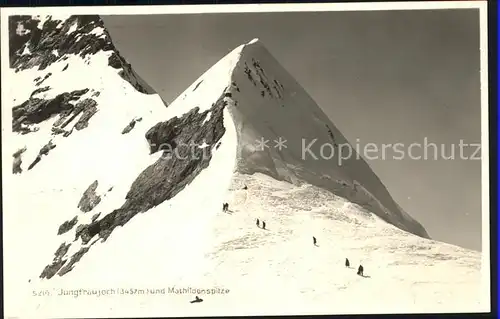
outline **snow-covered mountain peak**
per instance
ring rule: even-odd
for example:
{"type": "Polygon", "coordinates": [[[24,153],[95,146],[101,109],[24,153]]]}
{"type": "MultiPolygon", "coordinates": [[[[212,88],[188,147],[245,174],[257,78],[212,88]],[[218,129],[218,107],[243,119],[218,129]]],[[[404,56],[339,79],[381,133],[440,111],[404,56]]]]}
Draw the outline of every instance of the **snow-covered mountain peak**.
{"type": "Polygon", "coordinates": [[[247,43],[248,45],[253,44],[254,44],[260,41],[259,38],[255,38],[253,39],[247,43]]]}
{"type": "MultiPolygon", "coordinates": [[[[13,245],[4,246],[5,286],[17,288],[6,303],[24,309],[31,303],[33,311],[69,318],[69,313],[57,315],[61,304],[26,298],[26,291],[57,287],[71,292],[76,287],[108,288],[113,287],[159,287],[231,287],[231,294],[207,296],[204,305],[226,307],[228,302],[255,314],[254,308],[281,309],[273,298],[259,292],[264,287],[289,305],[313,304],[329,310],[333,299],[338,308],[365,290],[364,278],[343,265],[345,258],[364,265],[373,275],[370,297],[382,295],[389,281],[405,293],[389,299],[368,298],[373,309],[385,301],[387,306],[415,306],[413,292],[427,291],[406,278],[406,267],[418,262],[428,268],[418,273],[441,278],[449,267],[462,268],[460,282],[451,290],[469,305],[476,304],[479,262],[479,254],[430,240],[424,228],[398,206],[369,166],[354,153],[341,160],[327,153],[349,143],[296,80],[279,63],[261,41],[255,39],[237,47],[213,65],[167,107],[160,97],[151,91],[117,51],[99,16],[41,17],[16,16],[9,19],[9,38],[11,42],[11,67],[6,104],[12,108],[12,129],[2,150],[13,157],[12,172],[5,172],[4,203],[4,238],[13,245]],[[311,236],[317,237],[319,245],[311,244],[311,236]],[[230,206],[223,212],[223,202],[230,206]]],[[[185,295],[168,293],[157,298],[129,299],[121,309],[128,316],[145,315],[128,309],[169,309],[171,315],[192,310],[185,295]]],[[[87,298],[85,310],[78,306],[79,298],[67,298],[67,309],[75,309],[79,316],[96,317],[95,309],[110,309],[106,298],[87,298]]]]}
{"type": "Polygon", "coordinates": [[[238,137],[236,163],[236,170],[243,174],[263,173],[279,180],[283,180],[299,185],[305,183],[328,189],[334,193],[366,208],[397,227],[423,237],[429,238],[424,228],[396,204],[382,183],[362,158],[303,88],[277,61],[261,41],[256,38],[235,48],[201,76],[170,105],[170,109],[185,110],[196,106],[203,110],[208,110],[212,105],[212,101],[222,98],[229,112],[238,137]]]}
{"type": "MultiPolygon", "coordinates": [[[[9,44],[11,75],[13,83],[24,83],[9,87],[12,108],[12,128],[20,142],[11,144],[16,159],[13,170],[17,174],[29,170],[37,164],[38,160],[29,165],[21,162],[21,157],[42,158],[36,154],[43,149],[48,153],[53,147],[54,142],[59,139],[74,140],[68,136],[86,129],[91,121],[106,121],[105,116],[129,117],[129,122],[147,109],[136,106],[135,115],[127,114],[127,108],[123,106],[119,112],[111,105],[116,95],[129,95],[129,102],[140,104],[136,99],[162,100],[149,86],[145,83],[120,54],[113,44],[101,18],[94,15],[85,16],[9,16],[9,44]]],[[[108,126],[115,125],[109,122],[108,126]]]]}
{"type": "MultiPolygon", "coordinates": [[[[155,93],[132,69],[113,44],[111,38],[100,17],[96,15],[74,16],[9,16],[9,46],[10,66],[16,73],[27,70],[49,77],[53,72],[47,71],[64,72],[71,65],[77,60],[80,64],[93,66],[99,68],[109,67],[117,72],[124,80],[129,82],[137,91],[148,94],[155,93]],[[59,66],[62,68],[54,68],[54,64],[59,66]]],[[[36,85],[40,86],[46,78],[37,78],[36,85]]],[[[87,78],[90,73],[80,73],[79,77],[87,78]]]]}

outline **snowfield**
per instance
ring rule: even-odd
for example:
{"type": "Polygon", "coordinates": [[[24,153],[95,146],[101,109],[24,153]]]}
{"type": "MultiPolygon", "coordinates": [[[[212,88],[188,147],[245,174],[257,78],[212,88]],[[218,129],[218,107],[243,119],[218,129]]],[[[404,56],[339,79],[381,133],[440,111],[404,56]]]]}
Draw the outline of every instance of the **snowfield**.
{"type": "MultiPolygon", "coordinates": [[[[394,202],[381,182],[363,160],[346,159],[341,166],[334,160],[303,159],[302,139],[334,144],[348,142],[303,89],[279,64],[258,39],[237,47],[199,78],[167,107],[158,95],[142,93],[107,64],[112,51],[100,51],[83,59],[76,54],[53,63],[44,69],[9,70],[9,82],[24,85],[7,85],[3,112],[12,124],[12,108],[29,99],[39,78],[46,78],[40,86],[50,88],[33,96],[47,101],[65,92],[89,89],[72,104],[91,98],[96,102],[98,111],[88,120],[88,126],[67,136],[51,134],[58,115],[28,127],[32,133],[20,134],[4,126],[3,161],[11,164],[13,153],[25,147],[22,157],[22,172],[14,175],[10,165],[4,165],[4,273],[6,315],[20,317],[110,317],[248,315],[462,312],[484,311],[490,307],[482,292],[489,283],[481,281],[482,266],[480,253],[429,239],[425,229],[394,202]],[[200,125],[208,125],[218,119],[214,110],[220,103],[224,106],[221,120],[225,131],[216,146],[204,143],[195,147],[210,148],[212,153],[207,165],[175,195],[134,216],[121,227],[115,227],[105,241],[96,233],[87,243],[75,236],[79,225],[98,223],[114,210],[120,210],[139,175],[162,160],[162,151],[152,152],[145,136],[156,123],[184,117],[197,106],[199,113],[209,111],[200,125]],[[81,250],[89,249],[68,272],[41,279],[40,275],[62,243],[71,244],[63,259],[67,261],[81,250]],[[86,213],[78,208],[82,195],[94,181],[99,181],[95,191],[101,200],[86,213]],[[27,169],[50,139],[55,146],[31,169],[27,169]],[[63,234],[57,235],[61,225],[77,216],[77,224],[63,234]],[[255,142],[262,137],[269,141],[269,147],[259,151],[255,142]],[[273,146],[279,136],[287,140],[287,147],[280,150],[273,146]],[[364,266],[364,277],[356,275],[358,265],[364,266]],[[266,229],[256,226],[256,219],[266,222],[266,229]],[[134,124],[129,132],[122,133],[131,120],[134,124]],[[196,296],[202,297],[203,302],[189,303],[196,296]],[[222,205],[229,202],[229,212],[222,212],[222,205]],[[192,289],[186,293],[175,293],[175,289],[192,289]],[[351,267],[343,265],[347,257],[351,267]]],[[[79,24],[62,27],[68,34],[78,34],[79,24]]],[[[108,37],[103,29],[95,28],[90,32],[98,37],[108,37]]],[[[80,114],[69,123],[69,128],[84,116],[80,114]]],[[[31,54],[26,44],[19,52],[31,54]]],[[[162,189],[172,182],[166,177],[162,189]]],[[[183,125],[195,125],[187,120],[183,125]]]]}

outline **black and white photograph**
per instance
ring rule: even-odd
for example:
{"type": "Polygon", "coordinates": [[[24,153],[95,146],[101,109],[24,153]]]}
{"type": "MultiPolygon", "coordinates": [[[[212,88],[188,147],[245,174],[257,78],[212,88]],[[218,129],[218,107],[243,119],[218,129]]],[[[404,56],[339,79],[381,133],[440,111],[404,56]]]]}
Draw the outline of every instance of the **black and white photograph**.
{"type": "Polygon", "coordinates": [[[5,317],[32,318],[63,318],[363,314],[490,312],[490,288],[487,15],[486,1],[441,2],[404,3],[282,4],[1,8],[4,285],[5,317]]]}

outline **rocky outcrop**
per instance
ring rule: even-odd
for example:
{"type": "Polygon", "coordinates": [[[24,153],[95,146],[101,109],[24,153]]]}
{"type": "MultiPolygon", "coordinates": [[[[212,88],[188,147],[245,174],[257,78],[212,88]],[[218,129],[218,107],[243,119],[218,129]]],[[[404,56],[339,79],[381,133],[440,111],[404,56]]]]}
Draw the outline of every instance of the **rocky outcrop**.
{"type": "Polygon", "coordinates": [[[93,215],[91,219],[91,222],[95,222],[99,217],[101,213],[96,213],[98,214],[93,215]]]}
{"type": "Polygon", "coordinates": [[[31,98],[40,93],[46,92],[47,91],[51,89],[50,86],[44,86],[46,87],[39,88],[33,91],[31,94],[30,98],[31,98]]]}
{"type": "Polygon", "coordinates": [[[21,174],[22,172],[22,167],[21,169],[22,161],[22,157],[21,159],[22,154],[28,149],[26,147],[22,147],[24,148],[20,149],[13,154],[14,159],[13,162],[13,174],[21,174]]]}
{"type": "Polygon", "coordinates": [[[97,102],[91,98],[87,98],[75,104],[73,104],[89,91],[88,89],[83,89],[62,93],[51,99],[41,99],[34,97],[13,108],[13,131],[25,134],[37,131],[37,128],[32,125],[38,124],[54,116],[60,115],[53,125],[52,132],[55,135],[62,134],[66,137],[70,135],[73,129],[81,130],[87,127],[91,118],[97,113],[97,102]],[[69,130],[65,130],[66,126],[80,115],[79,119],[69,130]]]}
{"type": "Polygon", "coordinates": [[[81,130],[87,127],[90,119],[97,111],[97,105],[96,101],[90,98],[88,98],[79,102],[75,105],[68,108],[61,112],[58,120],[54,123],[53,128],[60,129],[64,129],[70,123],[79,115],[81,115],[79,119],[69,131],[71,131],[74,129],[81,130]]]}
{"type": "Polygon", "coordinates": [[[43,155],[48,155],[49,152],[57,146],[51,142],[53,141],[51,139],[49,142],[40,149],[39,153],[33,162],[29,165],[28,170],[30,170],[37,164],[41,161],[43,155]]]}
{"type": "Polygon", "coordinates": [[[88,247],[83,247],[76,253],[72,256],[69,262],[65,266],[61,268],[58,274],[60,276],[62,276],[69,272],[73,270],[74,266],[83,256],[83,255],[87,253],[89,249],[88,247]]]}
{"type": "MultiPolygon", "coordinates": [[[[70,103],[77,100],[83,95],[87,93],[89,89],[83,89],[81,90],[77,90],[70,92],[64,92],[51,99],[47,99],[31,98],[17,106],[13,107],[12,112],[13,119],[12,130],[15,132],[21,132],[26,131],[26,127],[33,124],[37,124],[43,122],[51,117],[60,114],[62,119],[73,113],[77,107],[70,103]]],[[[57,123],[55,126],[59,126],[57,123]]]]}
{"type": "MultiPolygon", "coordinates": [[[[162,156],[156,162],[145,169],[133,182],[122,206],[97,220],[98,216],[92,219],[91,224],[79,224],[75,232],[75,242],[80,238],[82,244],[87,246],[71,257],[71,262],[62,269],[63,264],[58,264],[57,254],[52,265],[60,265],[59,275],[63,275],[72,269],[75,265],[97,240],[88,243],[96,236],[104,241],[108,238],[116,227],[123,226],[136,215],[144,212],[172,198],[196,178],[200,172],[208,166],[212,157],[212,151],[226,131],[223,122],[223,111],[227,103],[222,95],[217,102],[208,110],[200,113],[197,107],[180,117],[175,117],[167,121],[158,123],[146,132],[145,137],[149,144],[151,153],[162,151],[162,156]],[[205,120],[210,112],[210,118],[205,120]],[[200,145],[209,145],[204,148],[200,145]]],[[[98,185],[96,180],[88,189],[89,194],[93,193],[98,185]]]]}
{"type": "Polygon", "coordinates": [[[134,127],[136,122],[134,121],[136,120],[133,120],[123,129],[121,134],[126,134],[130,132],[134,127]]]}
{"type": "Polygon", "coordinates": [[[58,231],[58,235],[64,234],[65,233],[72,229],[77,223],[78,219],[76,215],[72,220],[64,222],[59,228],[58,231]]]}
{"type": "MultiPolygon", "coordinates": [[[[244,67],[244,71],[248,78],[254,86],[258,86],[256,77],[261,86],[261,91],[260,93],[262,97],[266,97],[283,100],[284,96],[284,88],[281,83],[276,80],[270,81],[267,76],[264,70],[261,66],[259,61],[253,58],[252,59],[252,66],[250,67],[246,61],[244,67]]],[[[233,81],[233,87],[238,91],[240,90],[233,81]]]]}
{"type": "Polygon", "coordinates": [[[62,56],[70,54],[76,54],[83,58],[101,51],[108,51],[114,49],[108,34],[104,29],[103,35],[90,33],[95,29],[99,27],[103,28],[103,23],[99,16],[95,15],[82,15],[80,16],[72,16],[64,21],[50,19],[45,21],[43,25],[39,25],[39,20],[31,16],[9,16],[10,36],[11,43],[14,43],[10,53],[10,66],[18,71],[38,67],[38,70],[42,70],[58,60],[62,56]],[[20,49],[26,47],[30,52],[23,55],[20,49]],[[25,34],[21,35],[13,30],[25,29],[25,34]]]}
{"type": "Polygon", "coordinates": [[[54,255],[55,255],[53,262],[49,265],[46,266],[39,277],[43,279],[44,278],[49,279],[53,277],[61,268],[66,262],[66,259],[63,259],[65,254],[67,253],[71,245],[72,244],[70,244],[62,243],[57,250],[54,255]]]}
{"type": "MultiPolygon", "coordinates": [[[[88,127],[88,123],[92,116],[96,114],[98,110],[96,101],[89,98],[77,103],[73,111],[73,116],[76,116],[81,113],[79,120],[75,123],[74,128],[77,130],[81,130],[88,127]]],[[[68,121],[65,122],[68,123],[68,121]]]]}
{"type": "Polygon", "coordinates": [[[193,90],[193,92],[197,90],[196,89],[200,86],[203,81],[204,80],[202,80],[198,82],[195,86],[193,90]]]}
{"type": "Polygon", "coordinates": [[[326,124],[325,125],[327,129],[328,134],[332,141],[334,146],[337,147],[338,147],[338,145],[336,141],[335,137],[330,127],[326,124]]]}
{"type": "Polygon", "coordinates": [[[52,72],[51,74],[50,72],[46,74],[43,78],[39,77],[35,78],[35,86],[39,86],[46,80],[51,76],[52,76],[52,72]]]}
{"type": "Polygon", "coordinates": [[[136,122],[139,122],[143,119],[141,118],[136,118],[138,119],[134,119],[123,129],[121,134],[126,134],[130,132],[135,126],[136,122]]]}
{"type": "Polygon", "coordinates": [[[77,207],[83,212],[86,213],[91,211],[99,204],[101,200],[100,196],[96,194],[96,190],[98,185],[98,181],[96,179],[86,190],[82,196],[81,200],[79,202],[77,207]]]}
{"type": "MultiPolygon", "coordinates": [[[[155,93],[132,69],[113,44],[110,36],[101,18],[97,15],[74,15],[63,21],[48,19],[42,24],[39,19],[32,16],[9,16],[9,45],[10,67],[18,71],[35,68],[39,70],[44,70],[54,62],[66,60],[69,54],[77,55],[84,59],[101,51],[111,52],[108,63],[111,67],[120,70],[118,74],[140,92],[147,94],[155,93]]],[[[41,85],[42,81],[36,84],[41,85]]],[[[67,64],[63,70],[67,68],[67,64]]]]}

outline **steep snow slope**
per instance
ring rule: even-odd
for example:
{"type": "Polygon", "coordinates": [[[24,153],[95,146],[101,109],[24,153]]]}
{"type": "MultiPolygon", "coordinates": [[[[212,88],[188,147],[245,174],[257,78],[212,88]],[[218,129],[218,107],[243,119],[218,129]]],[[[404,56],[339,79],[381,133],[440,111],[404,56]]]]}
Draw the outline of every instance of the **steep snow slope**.
{"type": "MultiPolygon", "coordinates": [[[[364,162],[349,160],[340,167],[331,161],[301,159],[301,138],[318,138],[318,145],[330,139],[329,129],[339,145],[345,140],[296,82],[287,74],[257,40],[235,49],[205,73],[167,108],[156,94],[148,94],[128,64],[118,54],[98,17],[71,17],[66,20],[45,20],[41,35],[28,37],[11,54],[12,68],[8,83],[26,83],[8,87],[7,115],[12,117],[12,130],[2,147],[9,161],[15,152],[13,171],[5,171],[4,232],[6,306],[8,315],[67,317],[239,314],[317,312],[468,311],[481,309],[480,254],[425,239],[425,230],[396,206],[385,189],[364,162]],[[287,148],[278,152],[274,147],[258,152],[254,140],[262,137],[272,139],[281,136],[288,140],[287,148]],[[108,296],[56,295],[62,287],[69,293],[77,289],[113,289],[108,296]],[[167,287],[218,289],[214,295],[206,292],[169,293],[167,287]],[[356,276],[354,267],[362,262],[367,278],[356,276]],[[267,221],[267,230],[256,228],[255,218],[267,221]],[[229,213],[220,212],[223,201],[231,204],[229,213]],[[197,294],[206,300],[202,303],[188,303],[197,294]],[[344,269],[343,260],[350,257],[353,269],[344,269]],[[47,90],[33,94],[41,80],[47,90]],[[311,236],[318,237],[318,248],[311,244],[311,236]],[[360,295],[367,307],[359,308],[360,295]],[[387,287],[395,292],[387,298],[387,287]],[[400,229],[405,229],[423,237],[415,236],[400,229]],[[130,294],[120,294],[122,288],[130,294]]],[[[23,18],[10,26],[11,41],[24,25],[34,25],[30,34],[40,32],[38,19],[23,18]]]]}
{"type": "MultiPolygon", "coordinates": [[[[168,315],[174,316],[284,314],[453,312],[480,311],[488,307],[482,297],[483,288],[480,278],[480,254],[454,246],[417,237],[392,226],[362,208],[311,185],[295,186],[258,173],[253,175],[235,175],[225,199],[231,206],[227,214],[209,206],[204,212],[213,215],[204,219],[205,232],[200,228],[186,231],[186,225],[193,222],[191,218],[169,217],[157,209],[139,217],[109,241],[109,247],[99,246],[67,278],[67,283],[60,282],[42,285],[56,288],[51,292],[56,296],[61,286],[70,289],[88,289],[88,294],[81,291],[79,296],[70,295],[19,300],[21,309],[26,310],[31,305],[41,313],[49,313],[53,316],[123,316],[130,317],[168,315]],[[211,251],[201,260],[190,259],[185,255],[198,248],[202,252],[211,251]],[[255,218],[267,221],[267,231],[255,226],[255,218]],[[364,264],[366,278],[355,275],[358,264],[364,264]],[[106,289],[113,288],[107,296],[96,297],[98,288],[106,289]],[[188,303],[196,295],[201,296],[205,302],[195,305],[188,303]],[[169,293],[169,289],[191,289],[184,293],[169,293]],[[216,289],[216,294],[208,294],[195,289],[216,289]],[[130,295],[117,295],[120,288],[130,291],[130,295]],[[343,261],[346,257],[350,259],[351,268],[346,268],[343,261]],[[318,246],[313,246],[311,235],[317,236],[318,246]],[[176,245],[181,245],[187,249],[181,252],[176,245]],[[96,256],[105,258],[100,263],[96,256]],[[184,231],[175,232],[176,226],[184,231]],[[134,241],[134,235],[142,238],[134,241]],[[167,222],[175,227],[165,226],[167,222]]],[[[183,210],[191,216],[199,211],[188,206],[187,198],[183,210]]],[[[200,180],[213,176],[199,176],[200,180]]]]}
{"type": "Polygon", "coordinates": [[[429,238],[424,228],[395,203],[385,187],[355,150],[304,90],[276,60],[267,50],[257,38],[237,48],[221,60],[197,80],[173,102],[171,107],[186,108],[197,103],[201,95],[205,101],[205,91],[212,95],[207,100],[213,100],[223,89],[238,135],[237,168],[239,172],[250,174],[257,172],[268,174],[274,178],[299,184],[305,182],[327,189],[369,209],[380,217],[402,229],[423,237],[429,238]],[[229,74],[231,78],[216,88],[212,87],[213,77],[223,77],[229,74]],[[284,147],[280,149],[275,147],[280,138],[285,142],[284,147]],[[263,148],[256,142],[262,139],[268,143],[263,148]]]}

